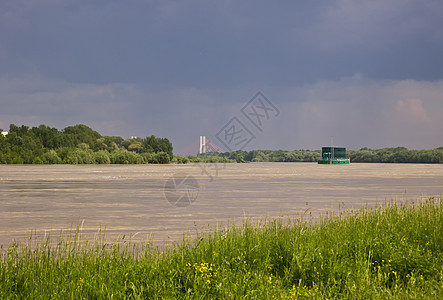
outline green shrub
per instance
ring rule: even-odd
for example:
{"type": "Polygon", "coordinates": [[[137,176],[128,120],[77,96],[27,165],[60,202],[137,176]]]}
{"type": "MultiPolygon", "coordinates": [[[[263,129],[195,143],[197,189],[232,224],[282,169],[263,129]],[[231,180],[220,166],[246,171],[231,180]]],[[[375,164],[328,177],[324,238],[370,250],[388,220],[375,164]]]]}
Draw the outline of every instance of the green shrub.
{"type": "Polygon", "coordinates": [[[39,157],[35,157],[33,160],[32,164],[42,164],[44,163],[42,159],[39,157]]]}
{"type": "Polygon", "coordinates": [[[172,162],[179,164],[186,164],[190,162],[191,161],[187,158],[189,157],[178,155],[174,155],[174,158],[172,162]]]}
{"type": "Polygon", "coordinates": [[[132,152],[124,149],[122,150],[117,150],[111,153],[110,155],[110,159],[112,164],[141,164],[145,163],[145,161],[141,155],[134,152],[132,152]]]}
{"type": "Polygon", "coordinates": [[[44,163],[51,164],[57,164],[61,163],[61,159],[60,158],[55,150],[49,150],[49,151],[44,154],[43,154],[42,158],[44,163]]]}
{"type": "Polygon", "coordinates": [[[99,164],[110,164],[111,162],[110,155],[108,151],[104,150],[99,150],[99,151],[94,153],[94,158],[96,163],[99,164]]]}
{"type": "Polygon", "coordinates": [[[94,164],[95,160],[93,152],[90,150],[84,150],[77,148],[75,148],[70,150],[67,154],[65,160],[64,158],[64,163],[71,164],[94,164]]]}

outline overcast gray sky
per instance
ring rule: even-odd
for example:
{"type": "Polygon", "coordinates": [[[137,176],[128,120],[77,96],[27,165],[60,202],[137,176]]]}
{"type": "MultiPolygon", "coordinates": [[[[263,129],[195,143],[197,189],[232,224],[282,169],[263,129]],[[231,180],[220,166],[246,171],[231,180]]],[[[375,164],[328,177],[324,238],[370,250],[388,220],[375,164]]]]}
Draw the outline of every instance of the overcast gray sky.
{"type": "Polygon", "coordinates": [[[443,0],[325,1],[161,1],[73,0],[1,0],[0,5],[0,128],[7,130],[10,124],[35,126],[44,124],[61,129],[82,122],[104,135],[168,137],[173,143],[176,154],[182,152],[204,135],[220,146],[216,136],[234,116],[256,137],[244,149],[317,149],[330,143],[330,138],[334,136],[334,143],[351,149],[402,146],[419,149],[443,146],[443,0]],[[281,112],[265,120],[261,132],[240,111],[259,91],[281,112]]]}

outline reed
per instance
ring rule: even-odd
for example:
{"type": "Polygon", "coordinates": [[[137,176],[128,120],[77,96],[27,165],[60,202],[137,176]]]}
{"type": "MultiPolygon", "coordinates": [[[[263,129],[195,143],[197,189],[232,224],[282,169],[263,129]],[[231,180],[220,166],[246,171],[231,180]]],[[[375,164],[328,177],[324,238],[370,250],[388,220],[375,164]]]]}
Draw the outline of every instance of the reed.
{"type": "Polygon", "coordinates": [[[179,299],[238,299],[323,299],[327,298],[376,299],[441,299],[443,295],[443,211],[440,198],[428,198],[415,203],[393,202],[378,207],[330,214],[313,224],[299,219],[281,218],[256,221],[247,220],[240,225],[232,224],[226,228],[203,232],[192,238],[183,237],[183,242],[162,248],[155,247],[150,243],[133,243],[124,237],[112,242],[107,242],[102,232],[92,241],[82,239],[81,227],[62,234],[54,241],[53,237],[32,238],[26,243],[14,243],[0,250],[0,299],[7,299],[179,299]]]}

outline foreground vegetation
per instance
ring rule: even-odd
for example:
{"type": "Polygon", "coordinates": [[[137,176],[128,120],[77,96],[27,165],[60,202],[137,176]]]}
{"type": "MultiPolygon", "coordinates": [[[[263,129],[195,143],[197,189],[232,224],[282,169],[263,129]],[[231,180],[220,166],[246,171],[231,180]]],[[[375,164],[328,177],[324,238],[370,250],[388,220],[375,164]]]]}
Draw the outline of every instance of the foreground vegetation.
{"type": "Polygon", "coordinates": [[[211,299],[215,298],[226,299],[242,298],[249,299],[317,299],[334,298],[367,299],[441,299],[443,295],[443,212],[440,199],[431,198],[416,204],[391,204],[384,207],[344,213],[319,221],[314,225],[299,219],[288,220],[276,219],[253,224],[246,222],[240,226],[231,225],[226,229],[202,234],[192,239],[184,238],[182,243],[160,250],[148,244],[136,245],[126,242],[124,237],[114,243],[108,244],[99,238],[91,244],[81,240],[77,232],[71,237],[62,236],[53,247],[49,238],[43,240],[40,244],[31,246],[14,244],[1,250],[0,271],[0,299],[28,298],[45,299],[57,298],[94,299],[211,299]]]}

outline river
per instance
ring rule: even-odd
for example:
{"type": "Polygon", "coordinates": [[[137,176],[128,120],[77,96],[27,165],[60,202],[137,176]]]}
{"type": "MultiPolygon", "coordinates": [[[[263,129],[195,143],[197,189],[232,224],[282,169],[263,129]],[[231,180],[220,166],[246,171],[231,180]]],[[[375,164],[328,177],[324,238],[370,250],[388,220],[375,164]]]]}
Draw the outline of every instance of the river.
{"type": "Polygon", "coordinates": [[[60,231],[80,225],[84,233],[91,237],[101,228],[106,231],[106,236],[111,239],[124,234],[137,242],[148,238],[157,245],[181,240],[184,232],[200,231],[247,217],[258,219],[266,217],[288,216],[300,218],[315,218],[327,212],[372,206],[393,199],[404,199],[415,201],[424,196],[441,196],[443,192],[443,165],[415,164],[380,164],[320,165],[313,163],[257,163],[239,164],[148,165],[0,165],[0,244],[7,245],[13,240],[24,241],[33,230],[39,235],[47,233],[58,236],[60,231]]]}

